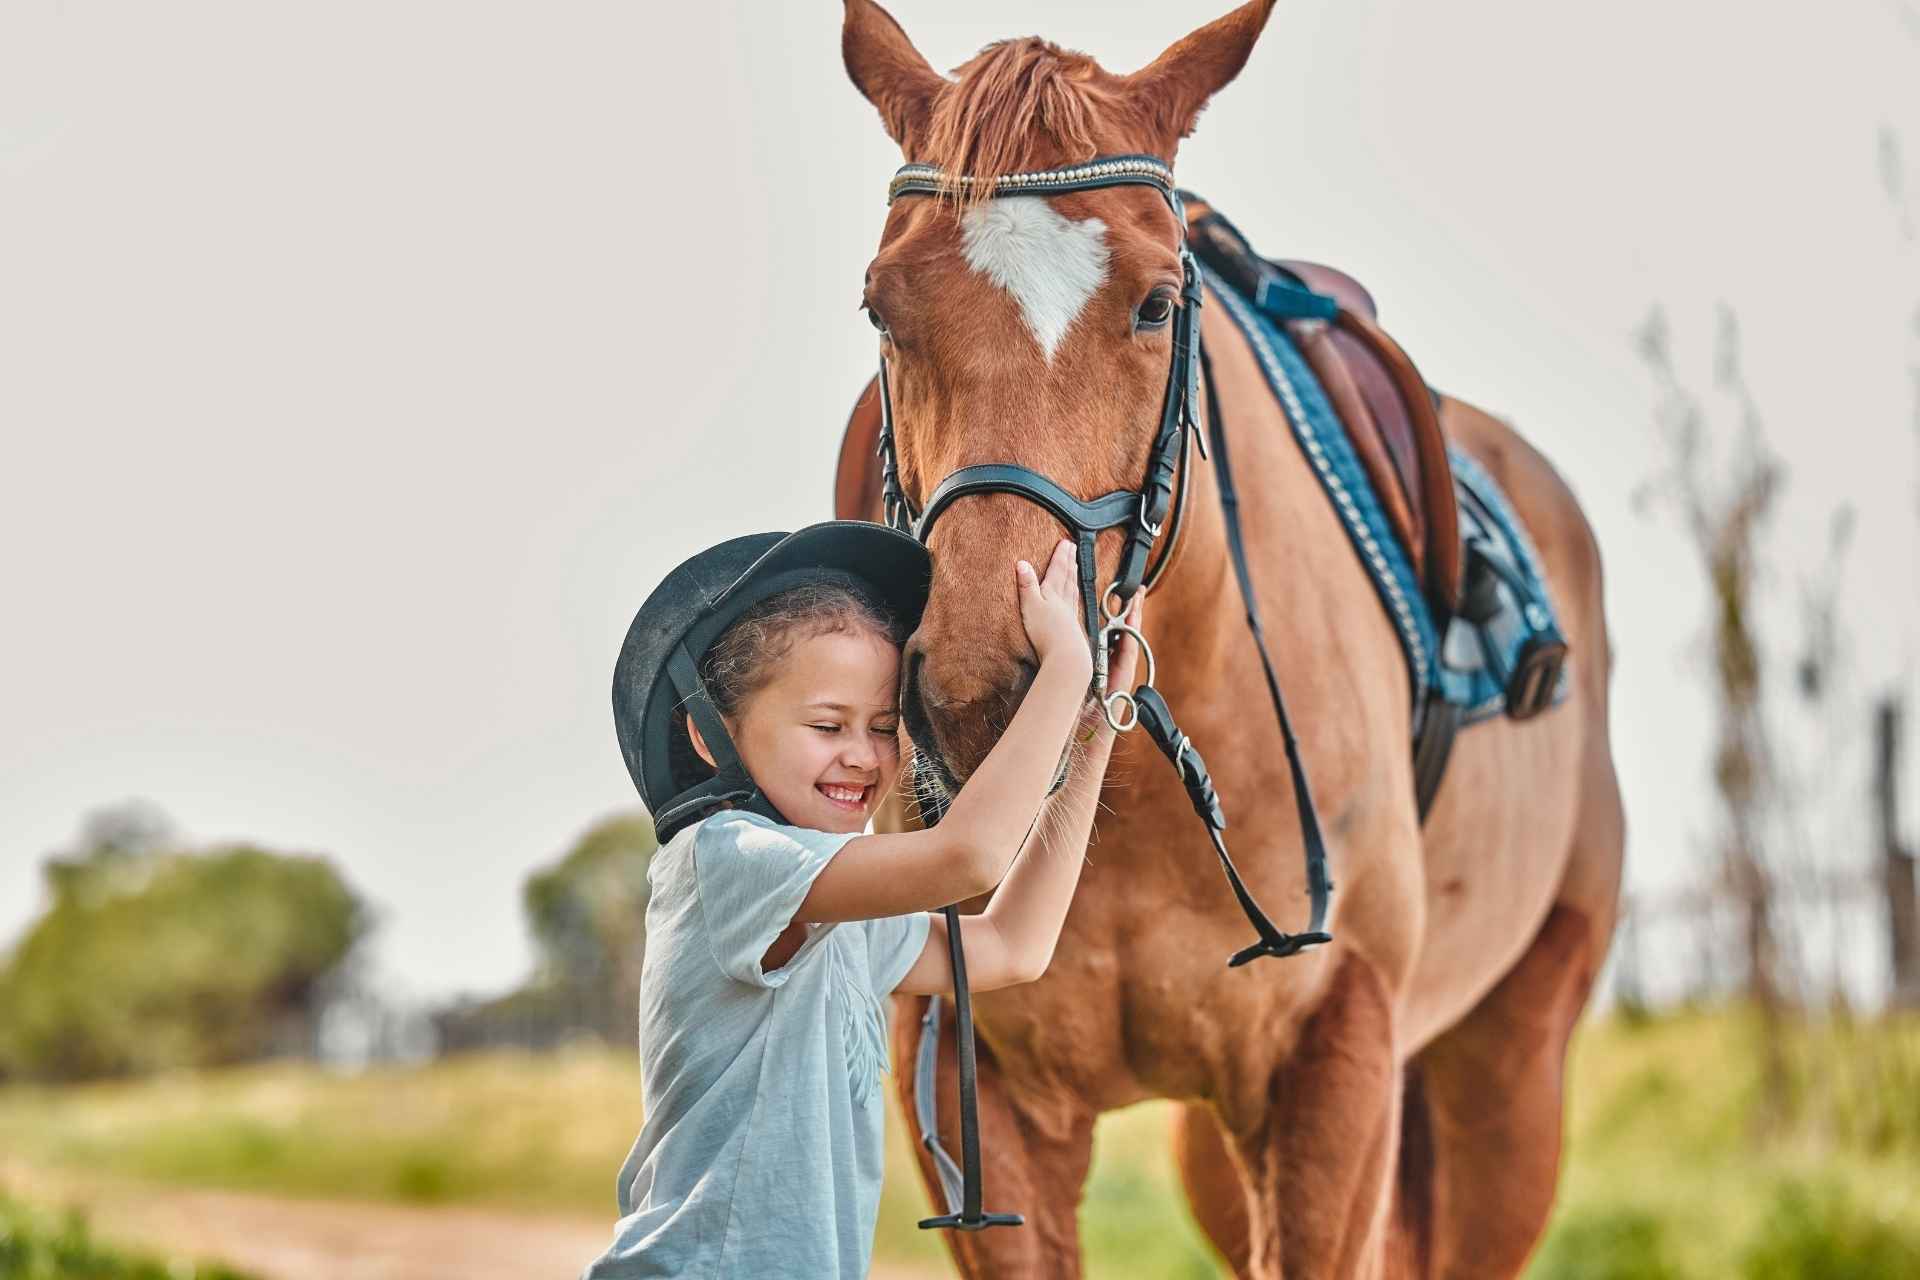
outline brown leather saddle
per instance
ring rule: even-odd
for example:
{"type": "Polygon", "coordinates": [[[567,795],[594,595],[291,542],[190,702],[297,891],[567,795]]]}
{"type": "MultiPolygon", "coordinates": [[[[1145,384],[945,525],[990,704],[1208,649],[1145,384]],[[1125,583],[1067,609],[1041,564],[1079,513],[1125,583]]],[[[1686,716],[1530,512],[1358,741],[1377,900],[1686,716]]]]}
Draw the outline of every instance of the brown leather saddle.
{"type": "MultiPolygon", "coordinates": [[[[1241,277],[1277,270],[1312,291],[1340,304],[1332,319],[1295,319],[1285,323],[1343,422],[1390,523],[1408,555],[1441,624],[1455,612],[1460,598],[1463,558],[1453,475],[1435,397],[1404,350],[1378,324],[1374,297],[1354,277],[1336,268],[1304,261],[1255,259],[1236,231],[1201,200],[1188,199],[1189,241],[1210,268],[1238,261],[1241,277]]],[[[870,380],[853,406],[840,450],[835,481],[836,517],[878,519],[883,472],[876,448],[881,428],[881,408],[875,384],[870,380]]],[[[1232,282],[1251,294],[1246,278],[1232,282]]]]}
{"type": "Polygon", "coordinates": [[[1343,424],[1390,522],[1423,585],[1440,625],[1455,612],[1460,598],[1463,556],[1453,472],[1438,414],[1438,400],[1401,346],[1378,325],[1375,299],[1354,277],[1336,268],[1301,260],[1257,258],[1237,231],[1202,200],[1188,200],[1189,237],[1197,256],[1251,297],[1259,279],[1276,270],[1313,293],[1333,299],[1339,307],[1331,319],[1301,318],[1282,322],[1316,375],[1343,424]]]}

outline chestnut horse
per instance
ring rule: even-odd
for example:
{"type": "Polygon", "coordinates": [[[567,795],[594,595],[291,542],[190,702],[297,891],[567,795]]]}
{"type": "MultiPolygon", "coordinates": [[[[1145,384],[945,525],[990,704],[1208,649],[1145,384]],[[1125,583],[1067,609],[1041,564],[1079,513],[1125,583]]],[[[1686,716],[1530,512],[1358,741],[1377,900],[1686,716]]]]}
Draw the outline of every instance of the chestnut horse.
{"type": "MultiPolygon", "coordinates": [[[[1501,484],[1533,537],[1572,654],[1566,699],[1534,720],[1494,719],[1462,731],[1432,812],[1418,817],[1410,757],[1412,698],[1396,635],[1242,335],[1216,303],[1201,319],[1238,476],[1253,576],[1338,882],[1329,945],[1292,958],[1224,968],[1248,929],[1175,773],[1137,733],[1115,747],[1106,815],[1050,969],[1041,981],[979,996],[980,1098],[988,1208],[1025,1212],[1027,1227],[948,1236],[965,1276],[1079,1276],[1076,1212],[1099,1113],[1154,1097],[1178,1101],[1171,1141],[1194,1214],[1239,1277],[1510,1277],[1520,1274],[1548,1218],[1558,1176],[1566,1046],[1615,927],[1624,825],[1606,725],[1610,660],[1597,544],[1572,494],[1545,459],[1506,425],[1460,400],[1443,401],[1443,429],[1501,484]]],[[[1084,497],[1139,487],[1170,360],[1162,297],[1179,302],[1181,237],[1167,203],[1152,189],[1118,188],[989,201],[922,198],[893,203],[865,290],[888,363],[901,484],[918,504],[942,477],[970,463],[1016,462],[1084,497]]],[[[1145,69],[1123,76],[1037,38],[998,43],[944,78],[873,0],[845,0],[844,64],[908,159],[985,179],[1127,153],[1173,159],[1200,110],[1244,65],[1273,4],[1255,0],[1179,41],[1145,69]]],[[[1232,570],[1213,468],[1195,458],[1181,551],[1145,611],[1162,693],[1212,768],[1247,883],[1285,929],[1304,922],[1305,884],[1297,807],[1232,570]]],[[[1017,556],[1041,563],[1063,530],[1044,509],[1016,495],[996,492],[960,500],[934,529],[932,601],[907,650],[908,698],[946,778],[965,780],[1007,722],[1032,670],[1009,567],[1017,556]]],[[[894,1016],[895,1074],[911,1116],[920,1002],[902,998],[894,1016]]],[[[843,465],[839,515],[879,518],[878,471],[843,465]]],[[[957,1151],[951,1018],[940,1076],[942,1141],[957,1151]]],[[[1098,582],[1111,581],[1121,550],[1118,529],[1099,536],[1098,582]]]]}

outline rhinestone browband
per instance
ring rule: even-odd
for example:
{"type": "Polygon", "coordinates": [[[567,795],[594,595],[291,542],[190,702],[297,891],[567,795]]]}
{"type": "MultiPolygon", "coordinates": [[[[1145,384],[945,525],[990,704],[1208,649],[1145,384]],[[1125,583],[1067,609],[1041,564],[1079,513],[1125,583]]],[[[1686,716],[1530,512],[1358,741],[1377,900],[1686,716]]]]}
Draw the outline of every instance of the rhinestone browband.
{"type": "MultiPolygon", "coordinates": [[[[1146,154],[1102,158],[1078,165],[1049,170],[1004,175],[987,181],[994,196],[1058,193],[1124,185],[1153,185],[1170,199],[1176,191],[1172,171],[1163,161],[1146,154]]],[[[970,189],[983,180],[967,175],[951,175],[931,165],[912,163],[902,166],[891,179],[888,191],[889,206],[901,194],[937,195],[970,189]]]]}

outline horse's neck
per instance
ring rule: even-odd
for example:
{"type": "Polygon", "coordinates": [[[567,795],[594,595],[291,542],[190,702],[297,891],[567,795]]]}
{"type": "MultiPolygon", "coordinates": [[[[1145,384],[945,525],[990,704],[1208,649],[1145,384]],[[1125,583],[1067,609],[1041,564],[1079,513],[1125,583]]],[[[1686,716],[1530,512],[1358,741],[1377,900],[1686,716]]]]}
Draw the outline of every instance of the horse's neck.
{"type": "Polygon", "coordinates": [[[1216,673],[1225,648],[1244,638],[1245,610],[1232,567],[1214,464],[1210,464],[1193,451],[1187,461],[1194,471],[1181,514],[1181,546],[1167,573],[1156,586],[1148,603],[1147,633],[1153,642],[1158,668],[1156,683],[1178,718],[1183,704],[1213,702],[1218,696],[1216,673]]]}
{"type": "MultiPolygon", "coordinates": [[[[1328,618],[1365,617],[1371,589],[1357,569],[1305,459],[1282,421],[1276,425],[1262,385],[1246,387],[1229,360],[1220,371],[1219,389],[1245,543],[1265,638],[1296,731],[1304,741],[1317,735],[1327,699],[1343,682],[1327,680],[1328,668],[1359,660],[1337,638],[1329,645],[1328,618]],[[1283,581],[1273,572],[1281,556],[1283,581]]],[[[1190,734],[1222,789],[1231,780],[1243,786],[1268,771],[1279,745],[1270,698],[1247,620],[1248,607],[1234,571],[1218,476],[1223,460],[1216,450],[1211,461],[1189,458],[1195,468],[1185,514],[1184,546],[1148,602],[1147,630],[1158,662],[1156,684],[1181,729],[1190,734]]]]}

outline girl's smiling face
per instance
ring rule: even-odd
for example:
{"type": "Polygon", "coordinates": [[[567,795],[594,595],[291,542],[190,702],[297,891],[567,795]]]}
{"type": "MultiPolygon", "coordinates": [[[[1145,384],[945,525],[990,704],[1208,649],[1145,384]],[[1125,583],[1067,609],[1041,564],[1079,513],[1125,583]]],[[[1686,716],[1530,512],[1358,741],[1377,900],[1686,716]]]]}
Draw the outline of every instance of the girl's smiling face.
{"type": "MultiPolygon", "coordinates": [[[[808,635],[794,643],[769,681],[747,698],[738,717],[727,722],[743,764],[770,801],[791,824],[836,833],[858,833],[866,827],[879,801],[894,785],[900,766],[899,714],[897,708],[899,648],[866,625],[808,635]]],[[[693,728],[695,747],[704,758],[709,753],[693,728]]]]}

